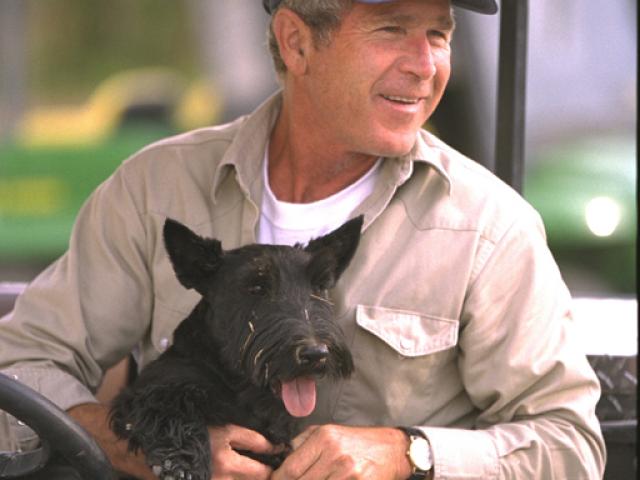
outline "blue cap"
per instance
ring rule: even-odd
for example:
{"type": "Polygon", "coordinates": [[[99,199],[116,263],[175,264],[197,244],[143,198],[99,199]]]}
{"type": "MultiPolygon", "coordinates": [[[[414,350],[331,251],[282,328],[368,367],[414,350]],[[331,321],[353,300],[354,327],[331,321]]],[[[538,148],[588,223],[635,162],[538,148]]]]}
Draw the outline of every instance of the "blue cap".
{"type": "MultiPolygon", "coordinates": [[[[499,10],[495,0],[451,0],[451,3],[455,6],[484,14],[494,14],[499,10]]],[[[266,11],[270,14],[278,7],[282,0],[263,0],[263,5],[266,11]]],[[[379,3],[386,3],[394,0],[356,0],[362,3],[378,4],[379,3]]]]}

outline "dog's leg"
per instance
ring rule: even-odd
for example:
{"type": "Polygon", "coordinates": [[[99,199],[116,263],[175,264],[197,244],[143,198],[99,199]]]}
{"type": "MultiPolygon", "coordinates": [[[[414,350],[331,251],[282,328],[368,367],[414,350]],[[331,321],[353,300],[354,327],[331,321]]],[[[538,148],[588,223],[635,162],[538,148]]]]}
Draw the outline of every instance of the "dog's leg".
{"type": "Polygon", "coordinates": [[[211,471],[211,461],[209,437],[202,409],[207,402],[206,390],[196,383],[187,381],[182,376],[181,381],[176,381],[175,376],[165,374],[162,383],[155,379],[148,381],[141,376],[141,382],[132,388],[126,390],[117,397],[112,408],[111,427],[118,437],[128,440],[130,449],[134,451],[142,450],[155,474],[162,480],[180,479],[209,480],[211,471]]]}

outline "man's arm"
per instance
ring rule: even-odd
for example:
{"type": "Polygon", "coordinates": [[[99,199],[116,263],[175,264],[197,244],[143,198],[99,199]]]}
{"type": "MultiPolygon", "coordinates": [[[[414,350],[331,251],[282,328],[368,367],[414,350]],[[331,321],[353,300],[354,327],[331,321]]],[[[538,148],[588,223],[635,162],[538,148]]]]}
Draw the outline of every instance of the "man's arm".
{"type": "Polygon", "coordinates": [[[579,336],[571,314],[571,297],[547,246],[541,219],[533,212],[525,211],[501,236],[488,244],[481,253],[468,289],[461,321],[458,366],[465,391],[478,412],[473,429],[422,427],[432,447],[435,479],[516,479],[523,478],[544,480],[572,478],[589,479],[601,478],[604,470],[605,447],[594,410],[600,393],[598,381],[578,343],[579,336]]]}
{"type": "MultiPolygon", "coordinates": [[[[530,479],[601,478],[604,468],[604,444],[594,412],[599,393],[598,381],[576,342],[578,337],[570,311],[570,297],[545,242],[541,225],[535,216],[516,223],[486,252],[469,289],[461,322],[458,363],[466,393],[479,412],[473,429],[421,427],[431,445],[434,461],[433,479],[530,479]]],[[[337,440],[330,435],[305,435],[302,444],[275,475],[276,480],[293,478],[320,461],[325,462],[329,459],[352,458],[350,466],[373,465],[379,455],[368,453],[386,451],[396,466],[405,460],[388,443],[392,436],[370,434],[376,430],[341,430],[337,427],[321,427],[339,433],[337,440]],[[362,439],[352,438],[351,432],[362,435],[362,439]]],[[[398,478],[399,471],[383,470],[387,476],[354,478],[398,478]]]]}
{"type": "Polygon", "coordinates": [[[127,355],[148,330],[151,317],[152,288],[144,250],[146,235],[139,209],[128,190],[123,173],[119,171],[97,189],[83,208],[74,227],[68,252],[37,277],[17,300],[13,311],[0,321],[0,369],[38,391],[66,411],[76,405],[97,402],[94,396],[105,370],[127,355]]]}
{"type": "Polygon", "coordinates": [[[423,427],[433,449],[436,479],[442,474],[449,478],[528,478],[544,480],[558,478],[601,478],[604,468],[604,444],[594,409],[600,393],[598,381],[578,343],[579,336],[571,314],[571,298],[547,246],[541,221],[536,214],[521,217],[488,250],[469,288],[461,321],[459,368],[465,390],[479,412],[474,431],[423,427]]]}

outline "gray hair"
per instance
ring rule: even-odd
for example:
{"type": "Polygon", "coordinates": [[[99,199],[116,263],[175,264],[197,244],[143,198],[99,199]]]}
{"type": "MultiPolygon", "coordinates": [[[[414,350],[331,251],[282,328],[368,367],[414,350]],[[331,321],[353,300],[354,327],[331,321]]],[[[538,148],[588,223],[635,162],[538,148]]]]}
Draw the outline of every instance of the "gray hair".
{"type": "Polygon", "coordinates": [[[340,25],[343,15],[347,9],[352,6],[354,0],[282,0],[277,9],[272,13],[271,20],[268,31],[268,45],[272,58],[275,70],[280,78],[288,70],[281,56],[279,47],[273,31],[273,19],[277,11],[281,8],[287,8],[297,14],[311,30],[313,37],[316,46],[327,45],[331,39],[331,35],[340,25]]]}

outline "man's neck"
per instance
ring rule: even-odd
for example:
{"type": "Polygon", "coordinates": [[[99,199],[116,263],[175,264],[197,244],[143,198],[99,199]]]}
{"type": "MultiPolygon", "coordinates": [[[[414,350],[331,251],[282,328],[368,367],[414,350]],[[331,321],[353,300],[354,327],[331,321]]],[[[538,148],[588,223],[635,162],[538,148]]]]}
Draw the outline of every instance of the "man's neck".
{"type": "Polygon", "coordinates": [[[305,122],[293,121],[287,109],[283,108],[271,136],[269,147],[269,184],[274,194],[279,200],[294,203],[309,203],[326,198],[342,190],[355,182],[371,169],[378,158],[373,155],[349,152],[336,143],[329,140],[323,140],[316,130],[316,135],[305,134],[305,122]]]}

